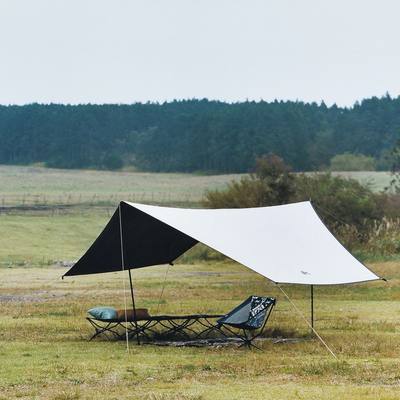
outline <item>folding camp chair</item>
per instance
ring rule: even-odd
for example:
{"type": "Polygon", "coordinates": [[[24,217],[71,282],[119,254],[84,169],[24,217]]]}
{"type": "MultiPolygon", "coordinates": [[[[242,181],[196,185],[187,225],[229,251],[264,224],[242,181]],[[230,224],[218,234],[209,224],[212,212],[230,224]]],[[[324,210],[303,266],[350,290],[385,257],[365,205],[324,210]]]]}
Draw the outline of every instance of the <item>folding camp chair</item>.
{"type": "Polygon", "coordinates": [[[242,345],[246,345],[250,348],[251,346],[258,348],[257,346],[253,344],[253,340],[262,334],[273,308],[276,303],[276,299],[269,297],[250,296],[250,297],[223,317],[217,320],[215,328],[226,337],[228,337],[225,331],[238,338],[243,341],[242,345]]]}

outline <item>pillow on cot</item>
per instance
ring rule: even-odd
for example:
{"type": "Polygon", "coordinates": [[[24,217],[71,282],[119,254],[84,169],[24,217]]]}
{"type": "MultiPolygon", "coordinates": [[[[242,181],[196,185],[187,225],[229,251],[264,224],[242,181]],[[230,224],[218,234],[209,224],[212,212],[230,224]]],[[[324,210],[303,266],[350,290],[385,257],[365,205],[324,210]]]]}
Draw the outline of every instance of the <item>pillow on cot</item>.
{"type": "MultiPolygon", "coordinates": [[[[125,310],[123,309],[118,309],[120,310],[116,310],[117,314],[117,320],[120,321],[125,321],[125,317],[128,321],[134,321],[134,310],[132,309],[128,309],[126,310],[127,314],[127,319],[125,316],[125,310]]],[[[150,318],[150,313],[149,315],[148,309],[142,308],[137,308],[136,311],[136,320],[142,320],[150,318]]]]}
{"type": "Polygon", "coordinates": [[[89,314],[94,318],[96,319],[105,321],[110,320],[116,320],[118,316],[117,314],[117,310],[115,308],[111,307],[105,307],[101,306],[103,307],[96,307],[89,310],[88,309],[88,314],[89,314]]]}

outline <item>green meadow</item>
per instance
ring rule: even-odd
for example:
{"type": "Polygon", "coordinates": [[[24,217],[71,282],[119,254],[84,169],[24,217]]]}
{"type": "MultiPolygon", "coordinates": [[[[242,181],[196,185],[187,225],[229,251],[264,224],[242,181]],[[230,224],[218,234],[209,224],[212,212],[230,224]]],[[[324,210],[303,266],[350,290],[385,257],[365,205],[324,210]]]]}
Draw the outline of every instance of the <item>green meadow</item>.
{"type": "Polygon", "coordinates": [[[240,175],[235,174],[221,175],[200,175],[176,173],[154,173],[123,171],[118,172],[91,170],[67,170],[38,167],[8,166],[0,165],[0,206],[31,205],[45,205],[60,204],[81,206],[86,205],[114,206],[121,200],[169,204],[200,203],[206,189],[217,189],[222,188],[233,179],[237,179],[240,175]]]}
{"type": "MultiPolygon", "coordinates": [[[[174,205],[185,204],[198,205],[204,195],[205,190],[223,189],[230,182],[243,176],[239,174],[215,175],[204,175],[173,173],[154,173],[123,171],[118,172],[90,170],[68,170],[44,168],[40,167],[8,166],[0,165],[0,206],[28,206],[32,205],[41,206],[60,204],[74,206],[114,206],[121,200],[174,205]]],[[[356,179],[371,186],[373,190],[380,191],[390,184],[390,174],[386,172],[359,172],[334,172],[333,175],[341,175],[356,179]]]]}
{"type": "MultiPolygon", "coordinates": [[[[315,327],[339,358],[337,362],[310,332],[302,317],[296,313],[275,284],[244,267],[230,261],[178,263],[169,269],[163,296],[160,300],[166,269],[161,266],[132,271],[138,307],[147,307],[151,313],[225,313],[251,294],[274,296],[278,299],[263,339],[257,343],[264,350],[260,351],[234,347],[166,347],[130,344],[128,353],[126,343],[96,339],[90,342],[91,328],[85,319],[87,309],[97,305],[108,305],[123,308],[125,295],[129,299],[127,275],[122,272],[60,279],[66,268],[59,263],[78,259],[96,237],[121,199],[168,204],[198,204],[205,189],[223,188],[234,176],[205,176],[170,174],[145,174],[129,172],[69,171],[22,167],[0,167],[0,371],[0,399],[47,399],[52,400],[97,399],[195,400],[222,399],[398,399],[400,388],[400,261],[366,263],[371,269],[389,280],[354,285],[315,287],[315,327]]],[[[309,287],[285,284],[284,288],[305,317],[309,317],[309,287]]],[[[372,176],[380,186],[385,185],[383,175],[363,173],[362,180],[372,176]]]]}

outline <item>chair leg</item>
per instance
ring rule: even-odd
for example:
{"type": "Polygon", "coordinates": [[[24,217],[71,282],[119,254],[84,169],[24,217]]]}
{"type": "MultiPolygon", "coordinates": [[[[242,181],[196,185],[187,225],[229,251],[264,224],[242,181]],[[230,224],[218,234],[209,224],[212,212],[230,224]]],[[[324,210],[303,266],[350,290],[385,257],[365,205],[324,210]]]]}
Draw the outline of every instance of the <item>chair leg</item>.
{"type": "Polygon", "coordinates": [[[253,347],[258,350],[260,351],[264,351],[262,348],[256,345],[251,341],[249,344],[249,348],[253,347]]]}
{"type": "Polygon", "coordinates": [[[250,350],[252,345],[251,340],[251,338],[250,340],[245,329],[243,329],[243,335],[245,339],[244,338],[245,343],[250,350]]]}

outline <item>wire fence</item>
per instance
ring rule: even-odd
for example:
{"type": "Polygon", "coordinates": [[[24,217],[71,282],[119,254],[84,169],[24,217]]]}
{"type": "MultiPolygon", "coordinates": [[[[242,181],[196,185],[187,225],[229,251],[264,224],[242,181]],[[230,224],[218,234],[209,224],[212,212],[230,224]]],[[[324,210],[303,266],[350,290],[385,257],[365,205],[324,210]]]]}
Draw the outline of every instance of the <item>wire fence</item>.
{"type": "Polygon", "coordinates": [[[200,205],[201,201],[201,197],[197,193],[189,192],[148,192],[108,194],[70,193],[58,194],[33,194],[29,193],[17,194],[0,194],[0,215],[3,214],[38,211],[54,214],[71,210],[83,210],[92,207],[110,209],[114,209],[121,200],[132,202],[171,206],[189,206],[196,207],[200,205]]]}

